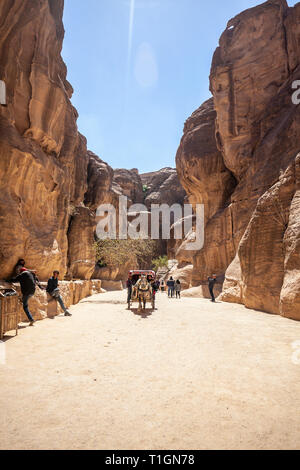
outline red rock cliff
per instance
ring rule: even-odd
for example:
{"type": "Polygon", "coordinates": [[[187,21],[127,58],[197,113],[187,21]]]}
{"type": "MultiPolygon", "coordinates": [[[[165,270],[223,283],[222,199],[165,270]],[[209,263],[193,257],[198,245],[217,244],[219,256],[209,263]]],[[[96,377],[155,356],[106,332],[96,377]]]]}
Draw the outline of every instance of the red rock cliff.
{"type": "Polygon", "coordinates": [[[180,179],[192,203],[204,203],[206,212],[205,248],[194,256],[193,285],[203,284],[209,275],[215,272],[222,278],[226,274],[222,299],[242,303],[249,307],[294,318],[300,319],[300,181],[299,176],[300,154],[300,109],[292,101],[292,82],[300,79],[300,3],[290,9],[285,0],[270,0],[237,16],[228,23],[213,58],[210,80],[213,98],[200,107],[187,122],[177,156],[177,168],[180,179]]]}
{"type": "Polygon", "coordinates": [[[111,201],[114,196],[112,188],[113,173],[109,166],[87,151],[85,138],[77,131],[77,112],[71,104],[72,88],[66,79],[66,67],[61,57],[61,52],[64,30],[62,22],[63,0],[0,0],[0,77],[7,85],[7,107],[0,106],[0,222],[1,228],[0,251],[0,278],[9,276],[18,257],[25,257],[28,265],[37,269],[41,279],[46,279],[54,268],[59,269],[62,275],[67,273],[78,278],[90,278],[94,268],[94,254],[90,244],[93,240],[94,222],[94,208],[103,201],[111,201]]]}

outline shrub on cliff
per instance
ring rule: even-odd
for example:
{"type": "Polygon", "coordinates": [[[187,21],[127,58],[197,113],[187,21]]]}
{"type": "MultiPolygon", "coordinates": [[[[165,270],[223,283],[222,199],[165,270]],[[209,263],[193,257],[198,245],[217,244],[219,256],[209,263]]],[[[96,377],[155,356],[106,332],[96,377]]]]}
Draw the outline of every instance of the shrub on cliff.
{"type": "Polygon", "coordinates": [[[152,260],[152,266],[153,268],[156,272],[160,269],[159,268],[167,267],[168,265],[168,258],[165,254],[164,256],[160,256],[157,258],[152,260]]]}
{"type": "Polygon", "coordinates": [[[152,265],[152,260],[154,256],[157,256],[158,252],[158,242],[155,240],[116,240],[108,239],[106,240],[100,240],[95,243],[96,259],[100,267],[108,266],[109,267],[119,267],[126,263],[130,257],[136,257],[139,269],[150,269],[152,265]]]}

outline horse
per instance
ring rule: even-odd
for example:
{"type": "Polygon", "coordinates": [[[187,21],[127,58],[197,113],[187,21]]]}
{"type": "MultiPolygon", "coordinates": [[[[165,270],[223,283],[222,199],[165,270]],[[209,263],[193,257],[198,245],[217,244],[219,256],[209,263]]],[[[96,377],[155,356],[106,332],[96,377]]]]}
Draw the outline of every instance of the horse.
{"type": "Polygon", "coordinates": [[[142,304],[143,306],[143,310],[147,309],[146,308],[146,304],[147,300],[151,301],[152,297],[152,288],[145,275],[141,277],[136,284],[137,292],[137,296],[139,303],[139,305],[138,310],[141,311],[142,309],[142,304]]]}

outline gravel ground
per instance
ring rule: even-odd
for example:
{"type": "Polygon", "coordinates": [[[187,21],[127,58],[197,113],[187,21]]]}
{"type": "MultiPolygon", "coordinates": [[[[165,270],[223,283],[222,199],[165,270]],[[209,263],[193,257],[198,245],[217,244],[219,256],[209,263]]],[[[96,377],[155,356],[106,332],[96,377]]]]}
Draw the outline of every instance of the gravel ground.
{"type": "Polygon", "coordinates": [[[126,292],[112,292],[93,296],[71,308],[72,318],[59,317],[38,322],[33,328],[22,328],[16,338],[7,338],[2,348],[2,356],[5,348],[6,362],[0,366],[0,449],[233,449],[295,449],[300,447],[300,354],[294,351],[296,341],[300,341],[300,324],[280,317],[248,310],[241,306],[223,303],[213,304],[207,300],[194,298],[168,299],[165,294],[158,294],[157,311],[141,314],[126,310],[126,292]]]}

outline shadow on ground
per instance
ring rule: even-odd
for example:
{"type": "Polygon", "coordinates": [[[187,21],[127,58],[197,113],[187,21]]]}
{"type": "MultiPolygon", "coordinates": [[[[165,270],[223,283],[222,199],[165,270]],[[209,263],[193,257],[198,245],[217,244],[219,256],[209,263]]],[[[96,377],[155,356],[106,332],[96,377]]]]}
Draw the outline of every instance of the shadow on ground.
{"type": "Polygon", "coordinates": [[[141,310],[141,311],[137,308],[131,308],[127,310],[129,310],[135,315],[140,317],[143,318],[147,318],[153,314],[157,309],[149,308],[150,309],[141,310]]]}
{"type": "Polygon", "coordinates": [[[79,303],[83,303],[100,304],[108,304],[123,305],[127,305],[127,302],[124,302],[124,300],[84,300],[79,303]]]}
{"type": "MultiPolygon", "coordinates": [[[[17,335],[16,335],[14,330],[10,331],[5,333],[5,334],[1,340],[2,342],[6,342],[12,339],[16,338],[17,335]]],[[[21,330],[27,328],[31,328],[31,327],[24,325],[18,327],[18,330],[21,330]]]]}

